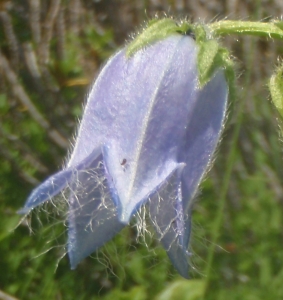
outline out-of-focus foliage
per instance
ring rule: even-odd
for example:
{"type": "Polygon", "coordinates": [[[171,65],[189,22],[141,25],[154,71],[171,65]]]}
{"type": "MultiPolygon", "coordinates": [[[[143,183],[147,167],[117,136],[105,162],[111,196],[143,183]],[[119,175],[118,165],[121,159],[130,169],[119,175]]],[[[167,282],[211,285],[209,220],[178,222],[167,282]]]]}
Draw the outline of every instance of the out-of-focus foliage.
{"type": "Polygon", "coordinates": [[[225,205],[222,215],[222,226],[219,232],[205,299],[283,299],[283,233],[282,229],[283,173],[282,146],[279,140],[276,120],[277,114],[268,100],[267,83],[283,50],[282,42],[256,38],[233,36],[223,39],[223,44],[231,50],[238,66],[238,100],[231,104],[229,118],[215,165],[202,186],[193,217],[192,257],[191,261],[193,281],[184,281],[176,274],[165,253],[148,234],[137,239],[136,226],[127,228],[100,251],[82,262],[75,271],[70,271],[68,260],[64,255],[65,231],[64,217],[50,204],[47,216],[43,210],[34,213],[14,230],[21,217],[16,214],[33,188],[47,176],[59,169],[71,143],[89,84],[98,72],[101,65],[129,36],[144,21],[157,12],[188,17],[195,21],[202,19],[208,21],[215,17],[222,18],[260,20],[270,16],[277,17],[283,14],[283,6],[281,1],[212,0],[208,1],[164,1],[154,0],[144,1],[32,0],[0,1],[0,224],[0,290],[19,299],[164,299],[198,299],[205,284],[205,273],[213,231],[213,226],[220,198],[225,195],[225,205]],[[225,193],[226,181],[229,187],[225,193]]]}

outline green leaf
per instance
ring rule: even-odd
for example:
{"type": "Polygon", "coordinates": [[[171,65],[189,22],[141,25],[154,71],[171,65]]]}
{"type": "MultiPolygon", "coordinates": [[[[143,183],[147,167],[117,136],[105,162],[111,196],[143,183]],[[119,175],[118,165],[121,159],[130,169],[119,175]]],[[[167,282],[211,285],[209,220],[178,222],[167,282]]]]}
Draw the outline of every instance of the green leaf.
{"type": "Polygon", "coordinates": [[[196,300],[201,299],[202,296],[204,292],[205,285],[205,281],[203,280],[198,280],[194,279],[196,280],[180,280],[176,281],[171,284],[161,293],[154,299],[157,300],[196,300]]]}

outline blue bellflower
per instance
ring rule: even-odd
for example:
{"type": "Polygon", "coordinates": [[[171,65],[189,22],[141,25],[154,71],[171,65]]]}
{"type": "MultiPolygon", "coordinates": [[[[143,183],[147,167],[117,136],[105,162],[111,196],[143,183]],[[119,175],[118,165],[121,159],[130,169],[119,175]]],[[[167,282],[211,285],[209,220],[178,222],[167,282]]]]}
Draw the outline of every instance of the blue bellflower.
{"type": "Polygon", "coordinates": [[[32,192],[21,212],[26,213],[61,192],[67,186],[70,191],[68,202],[68,252],[72,268],[76,267],[79,262],[104,244],[123,228],[142,205],[147,203],[150,219],[158,237],[175,267],[183,277],[188,277],[188,247],[190,235],[192,202],[199,185],[209,166],[223,128],[226,110],[228,89],[223,70],[218,69],[204,87],[199,86],[197,62],[198,46],[192,37],[175,33],[149,45],[130,56],[126,55],[126,48],[120,51],[109,60],[94,84],[89,95],[73,152],[67,166],[61,171],[50,177],[32,192]]]}

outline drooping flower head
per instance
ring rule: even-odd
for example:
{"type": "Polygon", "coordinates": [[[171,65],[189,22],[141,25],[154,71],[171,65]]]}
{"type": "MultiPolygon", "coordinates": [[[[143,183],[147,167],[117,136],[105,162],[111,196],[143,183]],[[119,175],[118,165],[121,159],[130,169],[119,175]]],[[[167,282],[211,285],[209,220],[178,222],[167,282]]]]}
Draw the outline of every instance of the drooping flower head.
{"type": "Polygon", "coordinates": [[[68,205],[68,252],[72,269],[84,258],[100,247],[122,229],[143,204],[147,204],[151,222],[171,261],[182,276],[188,277],[188,247],[190,235],[192,200],[203,177],[209,166],[223,128],[227,104],[228,89],[223,68],[214,64],[213,56],[219,55],[218,50],[213,54],[204,47],[205,43],[211,47],[211,41],[196,42],[193,36],[183,33],[189,29],[178,27],[172,19],[164,19],[152,23],[133,43],[118,52],[109,60],[94,84],[89,95],[73,152],[66,168],[49,178],[33,191],[21,212],[26,213],[59,193],[68,186],[70,190],[68,205]],[[204,69],[203,57],[209,61],[204,69]]]}

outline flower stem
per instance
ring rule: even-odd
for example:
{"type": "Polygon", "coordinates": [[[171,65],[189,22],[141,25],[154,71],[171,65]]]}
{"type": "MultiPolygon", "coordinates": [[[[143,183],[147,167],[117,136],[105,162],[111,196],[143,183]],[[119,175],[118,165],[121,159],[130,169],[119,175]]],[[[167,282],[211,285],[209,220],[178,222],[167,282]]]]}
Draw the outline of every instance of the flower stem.
{"type": "Polygon", "coordinates": [[[208,25],[211,30],[217,35],[241,34],[246,35],[252,35],[271,38],[278,39],[283,39],[283,22],[279,21],[265,22],[241,21],[222,20],[224,21],[215,22],[208,25]]]}
{"type": "MultiPolygon", "coordinates": [[[[244,111],[245,101],[243,100],[247,98],[248,89],[245,89],[244,93],[241,96],[241,100],[238,104],[237,115],[237,123],[236,123],[232,134],[232,138],[230,144],[230,149],[227,156],[227,162],[225,170],[223,176],[223,181],[221,189],[219,193],[219,197],[218,206],[214,223],[213,223],[211,231],[211,244],[208,250],[207,265],[205,272],[206,275],[204,292],[201,300],[205,299],[210,291],[210,287],[213,279],[213,263],[214,259],[215,251],[220,234],[220,230],[223,220],[228,189],[232,174],[234,164],[236,159],[237,153],[237,147],[236,147],[240,131],[244,116],[243,111],[244,111]]],[[[246,87],[250,86],[251,82],[251,70],[254,63],[254,56],[250,54],[248,61],[248,65],[247,70],[244,81],[246,87]]],[[[254,42],[251,46],[251,51],[250,53],[253,53],[255,46],[254,42]]]]}
{"type": "Polygon", "coordinates": [[[222,185],[219,195],[218,208],[217,206],[216,216],[211,229],[211,243],[208,250],[207,263],[205,272],[206,276],[203,294],[201,300],[205,300],[210,290],[213,279],[213,265],[215,253],[220,234],[220,230],[223,220],[224,213],[225,209],[227,195],[234,165],[236,158],[237,152],[237,148],[236,146],[239,134],[243,119],[244,102],[242,99],[239,104],[237,115],[237,122],[233,131],[232,138],[228,155],[226,167],[224,173],[222,185]]]}

